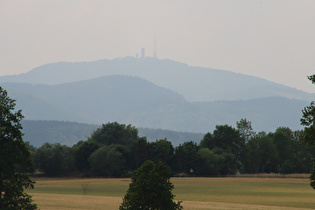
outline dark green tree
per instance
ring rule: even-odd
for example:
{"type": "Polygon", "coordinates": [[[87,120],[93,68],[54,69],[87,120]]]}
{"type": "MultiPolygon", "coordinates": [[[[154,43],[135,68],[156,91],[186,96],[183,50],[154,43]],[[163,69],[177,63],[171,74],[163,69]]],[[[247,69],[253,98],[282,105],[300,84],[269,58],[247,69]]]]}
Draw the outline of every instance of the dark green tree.
{"type": "Polygon", "coordinates": [[[310,179],[311,180],[310,184],[313,189],[315,189],[315,160],[312,164],[311,174],[310,179]]]}
{"type": "Polygon", "coordinates": [[[27,146],[23,140],[21,131],[22,127],[20,123],[23,117],[21,110],[15,111],[15,100],[8,97],[7,92],[0,87],[0,209],[8,210],[25,209],[29,210],[37,208],[36,204],[33,204],[31,196],[24,192],[24,188],[34,188],[34,182],[27,175],[33,171],[33,165],[30,152],[27,146]]]}
{"type": "Polygon", "coordinates": [[[297,147],[293,139],[293,133],[290,128],[284,127],[279,127],[273,135],[273,143],[275,144],[279,158],[279,167],[280,173],[294,173],[295,171],[295,167],[296,167],[294,163],[296,158],[295,147],[297,147]]]}
{"type": "Polygon", "coordinates": [[[236,174],[239,169],[239,162],[232,154],[232,153],[226,151],[220,148],[215,148],[211,151],[215,152],[213,153],[219,157],[220,157],[220,162],[218,162],[219,171],[219,175],[231,175],[236,174]]]}
{"type": "Polygon", "coordinates": [[[130,151],[130,147],[122,145],[111,145],[110,147],[114,149],[118,152],[121,153],[124,160],[124,166],[121,166],[121,170],[119,170],[123,173],[119,174],[120,178],[122,176],[126,176],[130,177],[130,175],[132,171],[132,161],[133,161],[131,157],[130,151]]]}
{"type": "Polygon", "coordinates": [[[162,140],[157,140],[154,142],[150,142],[148,145],[149,155],[149,159],[155,162],[159,162],[160,161],[168,165],[170,165],[172,159],[174,155],[174,147],[173,147],[171,142],[166,139],[160,139],[162,140]]]}
{"type": "Polygon", "coordinates": [[[303,144],[302,135],[303,137],[303,131],[294,131],[293,133],[294,149],[293,153],[295,154],[294,156],[295,158],[294,159],[295,173],[309,173],[310,171],[310,166],[312,165],[312,161],[315,153],[315,147],[310,147],[306,144],[303,144]]]}
{"type": "Polygon", "coordinates": [[[106,144],[104,145],[119,144],[129,146],[133,143],[137,141],[138,137],[138,130],[134,127],[130,125],[120,124],[116,122],[111,123],[103,124],[102,127],[93,132],[90,139],[102,145],[106,144]]]}
{"type": "Polygon", "coordinates": [[[161,162],[155,163],[152,161],[146,161],[142,166],[133,172],[132,181],[120,207],[121,210],[125,209],[136,210],[171,210],[182,209],[181,202],[176,202],[173,200],[175,196],[172,192],[174,185],[170,182],[171,173],[170,168],[166,165],[161,162]]]}
{"type": "Polygon", "coordinates": [[[89,159],[91,166],[91,171],[92,175],[96,176],[109,177],[117,177],[121,176],[124,170],[125,164],[125,160],[123,154],[116,150],[116,148],[112,146],[108,146],[104,145],[104,146],[100,148],[93,153],[91,155],[89,159]]]}
{"type": "Polygon", "coordinates": [[[198,153],[199,148],[197,144],[195,142],[189,141],[191,142],[185,142],[176,147],[175,150],[173,166],[174,170],[178,173],[193,174],[199,173],[198,170],[201,162],[200,161],[200,157],[198,153]]]}
{"type": "Polygon", "coordinates": [[[246,144],[250,139],[254,137],[255,133],[252,128],[251,122],[249,120],[248,122],[246,118],[244,119],[239,120],[241,121],[236,122],[237,128],[238,132],[239,130],[240,135],[245,141],[246,144]]]}
{"type": "Polygon", "coordinates": [[[245,149],[242,167],[243,173],[279,173],[279,161],[278,154],[276,146],[273,142],[272,136],[269,135],[264,132],[260,132],[246,144],[245,149]]]}
{"type": "Polygon", "coordinates": [[[130,152],[131,159],[132,161],[131,166],[132,170],[139,168],[149,157],[149,144],[147,141],[146,137],[141,137],[135,142],[131,145],[130,152]]]}
{"type": "MultiPolygon", "coordinates": [[[[313,147],[315,147],[315,101],[312,101],[310,105],[305,107],[302,111],[301,125],[305,126],[304,131],[303,137],[303,141],[313,147]]],[[[311,185],[315,190],[315,171],[314,169],[315,161],[314,159],[312,166],[313,166],[313,170],[311,171],[311,175],[310,177],[311,181],[311,185]]],[[[313,83],[311,84],[315,84],[315,75],[311,75],[313,76],[309,76],[308,79],[313,83]]]]}
{"type": "Polygon", "coordinates": [[[214,151],[209,149],[210,148],[201,148],[198,150],[198,154],[200,157],[200,169],[198,170],[199,174],[199,175],[206,176],[215,176],[219,174],[225,160],[225,158],[223,155],[215,154],[215,152],[214,151]]]}
{"type": "Polygon", "coordinates": [[[71,148],[70,148],[65,145],[61,145],[60,143],[52,144],[46,143],[36,150],[34,160],[35,163],[37,168],[43,172],[47,176],[51,177],[70,176],[75,170],[75,162],[72,153],[71,148]]]}
{"type": "Polygon", "coordinates": [[[213,143],[214,147],[217,147],[224,150],[226,152],[230,152],[236,159],[240,160],[242,152],[244,145],[244,141],[241,137],[239,131],[232,127],[227,125],[217,125],[216,128],[213,133],[212,138],[213,143]]]}
{"type": "Polygon", "coordinates": [[[202,148],[206,148],[213,149],[215,146],[215,142],[213,140],[212,135],[209,131],[208,133],[206,133],[201,141],[200,140],[199,146],[202,148]]]}
{"type": "Polygon", "coordinates": [[[243,158],[245,146],[245,139],[241,136],[240,131],[230,126],[226,125],[217,125],[215,130],[214,130],[213,134],[207,133],[203,138],[200,143],[200,147],[209,149],[214,150],[217,155],[223,155],[225,158],[225,163],[220,173],[223,174],[233,174],[240,170],[241,164],[243,158]]]}
{"type": "Polygon", "coordinates": [[[90,166],[90,162],[88,160],[91,154],[96,151],[99,147],[97,143],[94,141],[81,141],[72,147],[72,148],[74,155],[75,162],[77,170],[85,175],[88,175],[91,168],[90,166]]]}

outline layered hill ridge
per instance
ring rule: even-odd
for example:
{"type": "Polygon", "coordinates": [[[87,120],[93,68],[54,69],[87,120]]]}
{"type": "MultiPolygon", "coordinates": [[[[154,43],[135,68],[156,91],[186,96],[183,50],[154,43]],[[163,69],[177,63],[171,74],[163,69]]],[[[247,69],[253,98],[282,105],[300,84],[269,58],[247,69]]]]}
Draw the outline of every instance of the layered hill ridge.
{"type": "MultiPolygon", "coordinates": [[[[89,124],[78,123],[74,122],[54,121],[45,121],[27,120],[23,120],[22,123],[23,128],[22,132],[26,134],[23,137],[24,141],[28,142],[32,145],[36,147],[41,147],[45,142],[52,143],[60,143],[68,146],[72,146],[79,141],[83,140],[87,140],[91,135],[97,128],[101,127],[101,125],[89,124]]],[[[141,137],[146,137],[147,140],[151,142],[161,139],[167,139],[172,142],[173,146],[177,146],[182,143],[190,141],[194,141],[198,143],[203,137],[205,133],[196,133],[180,132],[158,129],[138,128],[138,135],[141,137]]]]}
{"type": "Polygon", "coordinates": [[[253,128],[257,131],[273,131],[280,126],[286,126],[294,130],[301,129],[300,123],[301,111],[314,98],[314,94],[306,93],[302,91],[255,77],[214,69],[189,66],[185,64],[169,60],[161,60],[154,58],[137,59],[132,57],[127,57],[110,60],[103,60],[92,62],[83,62],[73,63],[65,62],[43,65],[24,74],[0,77],[0,85],[8,90],[9,96],[17,100],[17,108],[21,109],[27,120],[54,120],[98,124],[116,121],[120,123],[131,124],[137,127],[203,133],[214,130],[216,125],[228,124],[233,125],[242,118],[246,118],[252,122],[253,128]]]}
{"type": "Polygon", "coordinates": [[[286,97],[286,98],[310,101],[314,98],[315,94],[308,93],[263,79],[251,76],[226,71],[207,68],[189,66],[185,64],[170,60],[162,60],[155,58],[145,58],[139,59],[132,57],[125,57],[111,60],[102,60],[91,62],[76,62],[78,63],[63,62],[43,65],[32,70],[27,73],[18,75],[13,75],[0,77],[0,83],[8,82],[19,83],[42,84],[53,85],[80,81],[104,76],[117,75],[127,75],[142,78],[158,86],[163,87],[181,94],[187,100],[193,102],[200,102],[220,100],[245,100],[266,97],[286,97]]]}
{"type": "Polygon", "coordinates": [[[299,120],[302,108],[309,102],[293,99],[289,99],[282,97],[269,97],[257,99],[232,101],[192,102],[187,101],[184,97],[177,93],[168,89],[156,85],[138,77],[117,75],[111,75],[87,80],[56,85],[35,85],[23,83],[2,83],[1,86],[8,90],[10,97],[17,99],[17,108],[22,110],[27,120],[51,120],[68,121],[98,124],[116,121],[120,123],[129,124],[139,127],[179,131],[204,133],[213,130],[215,126],[224,124],[233,125],[242,118],[246,118],[252,122],[255,130],[260,131],[272,131],[281,126],[286,126],[295,129],[301,129],[299,120]]]}
{"type": "Polygon", "coordinates": [[[113,75],[87,80],[57,85],[34,85],[23,83],[6,83],[2,84],[9,92],[12,97],[17,99],[17,107],[22,109],[27,118],[31,119],[46,120],[60,120],[95,123],[99,124],[105,121],[109,122],[114,121],[126,122],[129,117],[143,115],[147,112],[150,113],[154,111],[164,110],[163,106],[177,106],[186,102],[184,98],[178,94],[164,88],[159,87],[140,78],[128,76],[113,75]]]}

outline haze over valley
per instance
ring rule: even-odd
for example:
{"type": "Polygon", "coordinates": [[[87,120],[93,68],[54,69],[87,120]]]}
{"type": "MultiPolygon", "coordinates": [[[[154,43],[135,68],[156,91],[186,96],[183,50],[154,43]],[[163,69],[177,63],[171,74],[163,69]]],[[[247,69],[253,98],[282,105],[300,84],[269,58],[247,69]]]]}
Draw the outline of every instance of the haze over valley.
{"type": "Polygon", "coordinates": [[[0,83],[9,93],[11,97],[17,100],[17,108],[21,109],[27,120],[43,120],[66,121],[99,125],[103,123],[116,121],[120,123],[129,124],[143,128],[172,130],[180,132],[205,133],[214,129],[216,125],[222,125],[227,124],[232,126],[243,117],[252,122],[255,131],[273,131],[280,126],[289,127],[294,130],[301,129],[299,120],[302,108],[308,104],[315,95],[256,77],[220,70],[189,66],[185,64],[170,60],[163,60],[148,57],[144,58],[125,57],[111,60],[101,60],[93,62],[81,62],[75,63],[65,62],[49,64],[38,67],[26,73],[18,75],[11,75],[0,77],[0,83]]]}
{"type": "Polygon", "coordinates": [[[57,0],[51,1],[33,0],[23,1],[1,1],[0,12],[0,186],[0,209],[153,209],[264,209],[311,208],[315,206],[314,194],[315,184],[315,121],[314,117],[315,109],[315,41],[315,0],[309,0],[218,0],[214,1],[200,0],[191,1],[107,0],[57,0]]]}

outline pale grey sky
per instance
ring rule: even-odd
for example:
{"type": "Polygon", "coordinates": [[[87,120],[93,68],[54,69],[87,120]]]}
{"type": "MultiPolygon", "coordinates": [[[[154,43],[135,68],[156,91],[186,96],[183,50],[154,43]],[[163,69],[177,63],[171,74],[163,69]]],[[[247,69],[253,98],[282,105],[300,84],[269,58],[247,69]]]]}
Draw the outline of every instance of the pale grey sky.
{"type": "Polygon", "coordinates": [[[0,0],[0,76],[27,72],[36,67],[44,64],[62,61],[90,61],[129,56],[135,56],[142,48],[146,48],[146,55],[153,56],[155,35],[157,43],[157,57],[163,59],[170,59],[185,63],[189,65],[216,68],[261,77],[279,83],[310,92],[315,92],[315,87],[308,82],[306,76],[315,73],[315,1],[309,0],[136,0],[0,0]]]}

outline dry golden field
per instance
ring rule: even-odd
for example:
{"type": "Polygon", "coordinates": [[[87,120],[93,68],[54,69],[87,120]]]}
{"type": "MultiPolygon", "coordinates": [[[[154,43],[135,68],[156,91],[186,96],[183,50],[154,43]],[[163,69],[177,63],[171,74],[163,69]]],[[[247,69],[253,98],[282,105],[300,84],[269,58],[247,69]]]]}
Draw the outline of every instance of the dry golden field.
{"type": "MultiPolygon", "coordinates": [[[[309,185],[309,179],[305,178],[268,178],[246,177],[231,177],[227,178],[171,178],[175,187],[174,192],[177,200],[182,200],[184,209],[284,209],[315,209],[315,192],[309,185]]],[[[34,190],[28,190],[41,210],[56,209],[66,210],[93,209],[118,209],[119,206],[131,180],[129,179],[38,179],[34,190]],[[87,190],[86,195],[83,190],[84,186],[87,190]]]]}

